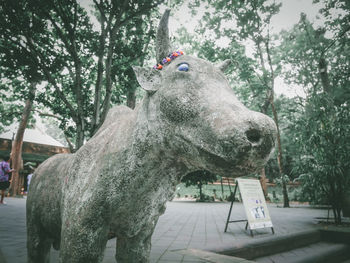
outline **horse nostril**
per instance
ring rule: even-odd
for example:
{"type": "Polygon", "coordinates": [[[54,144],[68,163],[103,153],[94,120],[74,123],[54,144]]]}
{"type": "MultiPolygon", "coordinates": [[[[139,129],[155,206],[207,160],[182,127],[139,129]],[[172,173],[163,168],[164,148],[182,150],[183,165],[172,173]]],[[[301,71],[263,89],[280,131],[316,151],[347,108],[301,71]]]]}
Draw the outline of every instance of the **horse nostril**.
{"type": "Polygon", "coordinates": [[[258,143],[260,141],[261,135],[259,130],[255,129],[251,129],[246,132],[247,139],[252,143],[258,143]]]}

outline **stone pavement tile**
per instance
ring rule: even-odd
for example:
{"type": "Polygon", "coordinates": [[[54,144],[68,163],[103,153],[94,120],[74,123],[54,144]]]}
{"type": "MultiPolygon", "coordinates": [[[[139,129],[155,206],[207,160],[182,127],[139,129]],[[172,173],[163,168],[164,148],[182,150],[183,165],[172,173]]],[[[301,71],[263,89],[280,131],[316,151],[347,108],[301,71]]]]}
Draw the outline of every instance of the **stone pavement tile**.
{"type": "Polygon", "coordinates": [[[191,237],[193,236],[193,232],[192,229],[187,230],[185,229],[186,230],[182,230],[179,232],[179,236],[180,235],[183,237],[191,237]]]}
{"type": "Polygon", "coordinates": [[[292,251],[285,252],[278,255],[274,255],[270,257],[273,261],[277,263],[281,262],[284,263],[291,263],[297,261],[299,257],[300,258],[304,256],[300,255],[299,255],[295,253],[294,253],[293,249],[292,251]]]}
{"type": "Polygon", "coordinates": [[[164,238],[163,238],[154,243],[154,246],[158,246],[162,247],[163,246],[168,247],[174,242],[174,238],[170,238],[166,237],[164,238]]]}
{"type": "Polygon", "coordinates": [[[52,248],[51,247],[50,256],[50,263],[58,263],[59,261],[59,251],[55,250],[52,248]]]}
{"type": "Polygon", "coordinates": [[[115,252],[110,251],[106,251],[104,255],[103,261],[101,262],[106,263],[116,263],[115,256],[115,252]]]}
{"type": "Polygon", "coordinates": [[[181,261],[169,259],[170,260],[167,260],[161,259],[155,262],[151,262],[154,263],[177,263],[181,262],[181,261]]]}
{"type": "Polygon", "coordinates": [[[177,237],[178,233],[178,231],[168,231],[162,236],[165,238],[169,238],[174,239],[172,238],[177,237]]]}
{"type": "Polygon", "coordinates": [[[188,245],[187,243],[175,241],[175,242],[172,243],[168,249],[170,250],[185,249],[189,246],[188,245]]]}
{"type": "Polygon", "coordinates": [[[194,235],[192,236],[191,241],[191,242],[194,241],[198,242],[202,242],[204,243],[206,239],[206,237],[205,233],[199,233],[201,234],[194,235]]]}
{"type": "Polygon", "coordinates": [[[296,249],[295,249],[292,251],[295,256],[300,257],[305,255],[310,251],[304,248],[298,248],[296,249]]]}
{"type": "Polygon", "coordinates": [[[181,242],[186,243],[186,244],[190,242],[192,237],[190,236],[183,236],[180,234],[177,238],[176,236],[175,242],[181,242]]]}
{"type": "Polygon", "coordinates": [[[197,257],[186,255],[185,255],[182,261],[184,263],[202,263],[207,262],[207,261],[200,259],[197,257]]]}
{"type": "Polygon", "coordinates": [[[152,253],[150,256],[150,262],[155,262],[159,261],[160,257],[161,259],[162,254],[160,254],[152,253]]]}
{"type": "Polygon", "coordinates": [[[181,261],[183,257],[183,255],[176,252],[172,252],[168,251],[167,252],[163,254],[160,258],[160,260],[173,260],[178,262],[182,262],[181,261]]]}
{"type": "Polygon", "coordinates": [[[153,252],[158,254],[162,254],[166,252],[168,250],[169,246],[159,246],[155,245],[153,246],[152,244],[151,255],[153,252]]]}
{"type": "Polygon", "coordinates": [[[208,235],[206,236],[206,240],[207,244],[209,242],[220,242],[222,238],[220,237],[222,236],[216,235],[208,235]]]}
{"type": "Polygon", "coordinates": [[[272,258],[268,257],[264,257],[260,258],[258,260],[254,260],[255,262],[264,263],[270,263],[285,262],[283,261],[274,261],[272,258]]]}
{"type": "Polygon", "coordinates": [[[209,224],[207,225],[206,230],[207,235],[211,236],[212,235],[221,235],[224,229],[219,230],[215,227],[214,223],[211,223],[211,225],[209,224]]]}
{"type": "Polygon", "coordinates": [[[189,248],[202,249],[204,246],[205,248],[205,242],[195,241],[191,242],[188,246],[189,248]]]}
{"type": "Polygon", "coordinates": [[[254,263],[251,261],[249,261],[245,259],[236,257],[219,254],[211,252],[198,249],[186,249],[188,250],[183,250],[178,252],[181,253],[185,255],[191,255],[199,258],[203,260],[204,261],[212,262],[225,263],[254,263]]]}
{"type": "Polygon", "coordinates": [[[158,261],[154,263],[179,263],[179,261],[171,260],[158,260],[158,261]]]}
{"type": "MultiPolygon", "coordinates": [[[[272,256],[264,258],[266,259],[266,258],[270,260],[270,262],[277,263],[289,263],[291,259],[292,260],[296,258],[296,256],[290,257],[285,257],[281,255],[274,255],[272,256]]],[[[261,262],[261,261],[260,260],[256,260],[256,262],[261,262]]],[[[262,262],[266,262],[267,261],[262,261],[262,262]]],[[[269,262],[268,260],[267,262],[269,262]]]]}
{"type": "Polygon", "coordinates": [[[222,235],[216,232],[214,233],[208,233],[207,231],[206,238],[207,242],[209,240],[216,240],[221,242],[222,238],[222,235]]]}

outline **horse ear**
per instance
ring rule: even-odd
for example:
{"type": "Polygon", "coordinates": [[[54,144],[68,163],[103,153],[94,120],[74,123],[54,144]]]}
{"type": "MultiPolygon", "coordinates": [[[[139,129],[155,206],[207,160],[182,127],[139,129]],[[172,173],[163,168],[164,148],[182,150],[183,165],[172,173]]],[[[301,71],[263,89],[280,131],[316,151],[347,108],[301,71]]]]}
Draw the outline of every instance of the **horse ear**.
{"type": "Polygon", "coordinates": [[[171,52],[170,48],[171,50],[169,35],[168,22],[170,13],[170,9],[167,9],[164,13],[159,23],[157,31],[156,40],[156,63],[157,63],[167,56],[171,52]]]}
{"type": "Polygon", "coordinates": [[[216,67],[222,71],[223,72],[231,65],[232,61],[229,59],[227,59],[223,61],[216,65],[216,67]]]}
{"type": "Polygon", "coordinates": [[[149,94],[151,95],[157,91],[159,89],[161,81],[161,75],[159,71],[152,68],[148,69],[136,66],[132,67],[135,73],[137,80],[142,88],[149,94]]]}

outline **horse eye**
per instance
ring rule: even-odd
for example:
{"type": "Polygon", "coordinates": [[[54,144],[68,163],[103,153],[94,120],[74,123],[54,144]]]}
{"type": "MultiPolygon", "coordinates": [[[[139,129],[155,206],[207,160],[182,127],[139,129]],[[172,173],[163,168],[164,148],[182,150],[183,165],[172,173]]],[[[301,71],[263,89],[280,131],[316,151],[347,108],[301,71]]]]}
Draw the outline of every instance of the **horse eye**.
{"type": "Polygon", "coordinates": [[[182,63],[178,65],[178,70],[181,71],[186,71],[186,73],[189,69],[189,65],[186,63],[182,63]]]}

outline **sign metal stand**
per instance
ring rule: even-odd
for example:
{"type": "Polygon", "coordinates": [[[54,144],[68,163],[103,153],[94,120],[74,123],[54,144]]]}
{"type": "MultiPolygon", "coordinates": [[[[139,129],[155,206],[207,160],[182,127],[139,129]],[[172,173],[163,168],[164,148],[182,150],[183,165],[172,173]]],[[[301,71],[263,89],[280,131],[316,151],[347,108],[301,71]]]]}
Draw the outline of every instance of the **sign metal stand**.
{"type": "MultiPolygon", "coordinates": [[[[226,222],[225,228],[224,232],[227,232],[228,224],[231,223],[242,222],[246,222],[245,230],[247,230],[249,225],[249,228],[250,234],[253,238],[253,232],[252,230],[256,228],[252,228],[250,224],[248,219],[232,220],[230,222],[231,212],[232,214],[233,203],[235,202],[235,198],[237,190],[239,184],[239,180],[236,180],[236,183],[234,191],[232,196],[233,198],[231,202],[230,208],[226,222]]],[[[275,234],[275,232],[271,222],[270,221],[271,225],[272,234],[275,234]]],[[[261,190],[261,185],[260,188],[261,190]]],[[[246,178],[245,180],[247,180],[246,178]]],[[[261,228],[260,226],[259,228],[261,228]]],[[[243,203],[244,205],[244,202],[243,203]]]]}

